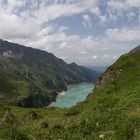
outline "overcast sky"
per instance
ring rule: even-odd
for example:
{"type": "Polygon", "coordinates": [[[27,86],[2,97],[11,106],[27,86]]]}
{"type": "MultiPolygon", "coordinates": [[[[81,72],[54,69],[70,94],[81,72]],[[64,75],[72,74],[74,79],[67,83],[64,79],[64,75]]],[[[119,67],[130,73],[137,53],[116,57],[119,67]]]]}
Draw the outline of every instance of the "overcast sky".
{"type": "Polygon", "coordinates": [[[67,63],[75,62],[81,65],[109,65],[113,63],[120,55],[127,52],[136,46],[140,44],[140,0],[0,0],[0,38],[35,48],[41,49],[50,52],[54,53],[58,57],[64,59],[67,63]]]}

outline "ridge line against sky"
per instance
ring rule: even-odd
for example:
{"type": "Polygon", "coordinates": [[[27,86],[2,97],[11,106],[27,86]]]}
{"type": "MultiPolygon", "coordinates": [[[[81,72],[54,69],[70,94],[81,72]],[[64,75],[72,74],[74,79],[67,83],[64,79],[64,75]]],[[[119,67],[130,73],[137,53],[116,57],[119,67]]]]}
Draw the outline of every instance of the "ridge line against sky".
{"type": "Polygon", "coordinates": [[[140,44],[140,0],[0,0],[0,38],[17,43],[36,48],[48,51],[54,53],[58,57],[64,59],[67,63],[75,62],[81,65],[109,65],[113,63],[120,55],[127,52],[136,46],[140,44]]]}

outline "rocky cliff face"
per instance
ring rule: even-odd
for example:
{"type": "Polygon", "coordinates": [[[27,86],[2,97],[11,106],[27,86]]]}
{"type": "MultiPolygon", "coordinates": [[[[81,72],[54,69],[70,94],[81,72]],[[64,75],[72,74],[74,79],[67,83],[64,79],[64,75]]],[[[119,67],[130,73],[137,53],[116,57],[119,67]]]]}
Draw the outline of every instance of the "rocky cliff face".
{"type": "Polygon", "coordinates": [[[109,81],[113,81],[114,80],[114,76],[115,78],[119,76],[120,76],[123,71],[123,69],[118,67],[118,68],[113,69],[111,66],[110,68],[108,68],[106,72],[100,76],[96,83],[96,89],[100,89],[104,87],[109,81]]]}

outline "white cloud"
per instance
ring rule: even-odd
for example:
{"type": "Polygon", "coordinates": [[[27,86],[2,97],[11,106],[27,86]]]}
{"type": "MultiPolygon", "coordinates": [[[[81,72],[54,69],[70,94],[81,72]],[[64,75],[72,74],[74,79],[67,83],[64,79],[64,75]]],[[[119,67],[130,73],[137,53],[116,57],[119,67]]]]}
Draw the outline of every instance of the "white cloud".
{"type": "MultiPolygon", "coordinates": [[[[108,20],[116,20],[120,21],[119,20],[124,18],[125,19],[127,20],[128,17],[128,20],[132,20],[132,22],[136,22],[136,19],[137,21],[139,17],[138,16],[140,13],[140,0],[108,0],[107,3],[107,8],[108,20]]],[[[121,24],[123,24],[122,22],[121,24]]]]}
{"type": "Polygon", "coordinates": [[[59,58],[63,59],[67,59],[67,57],[65,56],[60,56],[59,58]]]}
{"type": "Polygon", "coordinates": [[[67,47],[67,43],[65,42],[64,42],[60,45],[60,49],[63,49],[67,47]]]}
{"type": "Polygon", "coordinates": [[[104,58],[110,58],[110,57],[107,53],[106,55],[105,53],[104,58]]]}
{"type": "Polygon", "coordinates": [[[59,32],[63,32],[70,29],[68,28],[70,27],[65,26],[61,26],[60,28],[59,26],[59,32]]]}
{"type": "Polygon", "coordinates": [[[97,0],[88,0],[90,1],[86,2],[83,0],[77,0],[79,1],[72,0],[68,0],[64,1],[58,0],[51,1],[47,0],[39,0],[41,1],[35,0],[30,0],[32,1],[24,0],[8,0],[7,2],[3,0],[1,0],[0,3],[0,38],[1,38],[19,43],[21,43],[25,45],[34,45],[33,41],[37,42],[39,48],[43,48],[41,47],[42,43],[41,40],[44,42],[52,42],[54,38],[57,41],[63,41],[65,38],[67,42],[69,40],[74,40],[79,37],[75,36],[77,35],[66,37],[64,31],[69,30],[69,28],[63,25],[58,29],[60,33],[56,33],[51,36],[47,36],[50,31],[55,30],[51,28],[53,27],[43,27],[42,25],[47,22],[55,19],[60,17],[69,16],[91,10],[92,8],[97,7],[97,0]],[[40,43],[40,47],[39,47],[39,43],[40,43]],[[46,37],[46,41],[45,40],[46,37]]]}
{"type": "Polygon", "coordinates": [[[90,34],[88,35],[80,35],[79,36],[80,32],[71,32],[71,29],[63,24],[59,26],[56,23],[52,24],[51,21],[62,17],[76,15],[78,14],[83,17],[83,26],[93,28],[91,16],[103,23],[104,27],[106,27],[106,22],[109,22],[109,20],[119,20],[119,17],[126,15],[132,20],[137,15],[133,9],[140,8],[140,0],[123,0],[125,1],[117,0],[107,0],[107,7],[104,7],[102,12],[99,6],[100,0],[44,0],[8,0],[8,4],[4,0],[0,0],[0,38],[12,41],[18,43],[52,52],[59,57],[64,59],[68,62],[76,61],[80,64],[92,64],[94,63],[99,64],[99,60],[102,60],[102,63],[111,63],[123,53],[131,49],[131,43],[136,44],[140,39],[140,26],[136,24],[136,27],[110,27],[109,29],[105,29],[105,34],[100,35],[95,37],[90,34]],[[103,54],[107,51],[108,56],[103,54]]]}
{"type": "MultiPolygon", "coordinates": [[[[51,36],[47,36],[50,31],[54,30],[50,27],[46,27],[42,28],[42,25],[47,22],[55,19],[58,18],[66,16],[70,16],[76,14],[82,13],[87,11],[91,11],[93,9],[97,9],[92,13],[98,13],[99,11],[98,6],[97,8],[98,3],[97,0],[88,0],[86,3],[85,0],[77,0],[79,1],[72,0],[68,0],[64,1],[60,0],[51,0],[53,1],[45,0],[46,1],[40,0],[41,1],[35,0],[30,0],[32,1],[24,0],[7,0],[7,2],[3,0],[1,0],[0,3],[0,38],[1,38],[9,40],[27,45],[32,45],[33,43],[32,42],[36,40],[36,41],[38,45],[36,46],[39,46],[39,41],[42,45],[41,40],[44,42],[49,42],[47,41],[48,39],[50,43],[50,40],[55,38],[58,41],[63,41],[66,35],[63,32],[70,29],[67,27],[62,25],[59,29],[59,35],[58,33],[54,34],[51,36]],[[44,36],[47,40],[45,41],[44,36]],[[16,14],[14,13],[18,13],[18,15],[16,14]],[[7,26],[4,25],[9,25],[7,26]]],[[[91,26],[90,19],[89,17],[85,16],[88,25],[91,26]]],[[[71,41],[71,37],[75,40],[78,36],[69,36],[69,37],[71,41]]],[[[42,48],[41,45],[40,48],[42,48]]]]}
{"type": "MultiPolygon", "coordinates": [[[[76,14],[78,14],[88,11],[92,11],[90,10],[98,7],[98,5],[97,0],[87,0],[89,1],[81,0],[70,2],[68,0],[64,1],[60,1],[56,0],[58,1],[53,1],[55,2],[51,5],[46,6],[45,1],[41,3],[40,9],[38,9],[34,11],[35,15],[36,18],[40,20],[39,21],[43,22],[53,20],[60,17],[69,16],[76,14]]],[[[94,13],[96,13],[95,11],[94,13]]]]}
{"type": "Polygon", "coordinates": [[[114,56],[111,58],[116,60],[117,58],[117,56],[114,56]]]}
{"type": "Polygon", "coordinates": [[[4,38],[5,39],[25,39],[30,38],[35,34],[38,29],[38,28],[35,23],[29,24],[24,23],[17,15],[12,15],[2,14],[0,17],[0,37],[4,38]],[[37,28],[33,28],[35,27],[37,28]]]}
{"type": "Polygon", "coordinates": [[[97,59],[99,57],[97,55],[93,55],[92,58],[93,59],[97,59]]]}
{"type": "Polygon", "coordinates": [[[78,53],[82,55],[84,55],[88,53],[84,50],[83,50],[78,53]]]}
{"type": "Polygon", "coordinates": [[[106,34],[108,37],[110,41],[119,42],[127,42],[125,43],[132,42],[136,42],[140,40],[140,27],[134,27],[132,28],[124,28],[120,29],[116,28],[112,29],[108,29],[106,30],[106,34]]]}
{"type": "Polygon", "coordinates": [[[119,10],[117,11],[122,10],[130,10],[130,8],[139,8],[140,6],[140,1],[138,0],[122,0],[124,1],[116,0],[109,0],[107,3],[109,7],[113,10],[119,10]]]}
{"type": "Polygon", "coordinates": [[[91,28],[92,26],[92,19],[88,16],[90,15],[84,14],[83,13],[83,17],[82,15],[84,21],[83,24],[84,28],[85,27],[91,28]]]}

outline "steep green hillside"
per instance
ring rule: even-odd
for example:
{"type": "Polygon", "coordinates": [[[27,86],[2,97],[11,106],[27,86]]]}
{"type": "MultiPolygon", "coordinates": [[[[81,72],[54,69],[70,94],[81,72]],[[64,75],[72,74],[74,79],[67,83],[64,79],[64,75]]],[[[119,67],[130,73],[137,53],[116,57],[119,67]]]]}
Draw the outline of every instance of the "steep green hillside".
{"type": "Polygon", "coordinates": [[[12,43],[5,41],[0,40],[0,103],[12,103],[10,102],[20,105],[18,106],[31,107],[40,107],[48,105],[50,102],[54,101],[57,95],[57,92],[59,92],[67,89],[67,85],[75,83],[84,82],[91,82],[95,81],[96,77],[96,72],[87,68],[80,66],[79,66],[74,63],[70,64],[66,64],[63,60],[59,59],[52,54],[39,50],[12,43]]]}
{"type": "Polygon", "coordinates": [[[90,94],[85,102],[80,103],[74,107],[69,109],[61,109],[50,107],[46,109],[28,109],[11,106],[11,111],[6,111],[5,115],[3,115],[8,106],[1,106],[0,111],[1,120],[0,131],[0,138],[8,140],[8,139],[13,140],[40,140],[38,139],[45,140],[101,140],[140,140],[140,49],[122,56],[120,58],[115,64],[108,68],[108,69],[105,73],[101,75],[96,85],[96,89],[90,94]]]}

